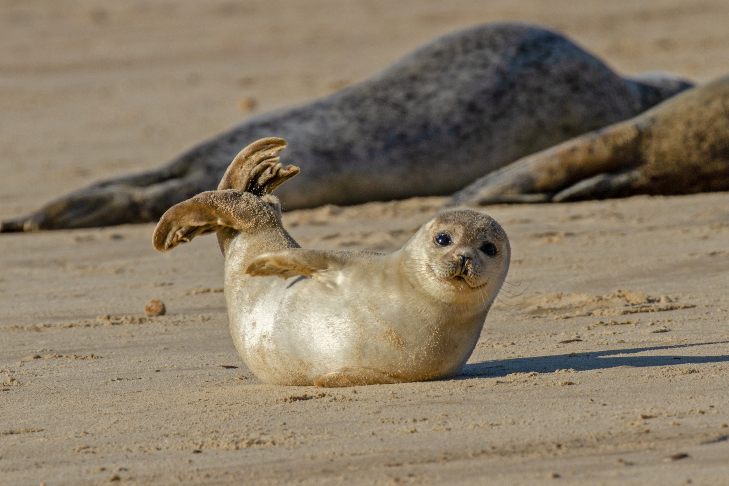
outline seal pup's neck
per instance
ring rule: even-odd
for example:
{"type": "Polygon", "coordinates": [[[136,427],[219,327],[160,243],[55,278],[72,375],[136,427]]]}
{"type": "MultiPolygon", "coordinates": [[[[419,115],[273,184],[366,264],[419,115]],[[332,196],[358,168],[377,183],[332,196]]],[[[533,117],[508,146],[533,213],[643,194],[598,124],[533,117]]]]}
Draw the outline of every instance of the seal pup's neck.
{"type": "Polygon", "coordinates": [[[468,290],[460,289],[437,277],[430,267],[427,259],[419,258],[401,249],[390,255],[393,260],[393,265],[398,268],[400,273],[415,291],[424,295],[438,302],[450,304],[454,314],[461,316],[471,316],[487,312],[491,305],[493,299],[487,296],[476,298],[475,294],[478,290],[468,290]]]}
{"type": "Polygon", "coordinates": [[[254,233],[229,231],[228,229],[219,230],[217,234],[220,247],[227,267],[234,267],[243,272],[250,262],[256,257],[264,253],[292,248],[300,248],[300,246],[282,226],[271,226],[259,229],[254,233]],[[234,261],[238,263],[231,266],[234,261]]]}

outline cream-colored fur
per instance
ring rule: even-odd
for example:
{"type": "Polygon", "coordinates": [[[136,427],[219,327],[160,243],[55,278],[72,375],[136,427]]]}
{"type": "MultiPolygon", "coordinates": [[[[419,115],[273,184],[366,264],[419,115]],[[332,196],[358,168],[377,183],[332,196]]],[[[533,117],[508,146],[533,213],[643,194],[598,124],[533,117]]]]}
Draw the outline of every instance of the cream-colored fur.
{"type": "Polygon", "coordinates": [[[155,248],[166,250],[206,232],[217,231],[225,259],[225,287],[231,334],[238,352],[254,374],[267,383],[291,385],[343,386],[436,379],[457,374],[473,351],[489,309],[508,272],[510,253],[508,238],[502,228],[489,216],[472,210],[452,210],[440,214],[423,226],[402,248],[390,254],[302,249],[281,225],[280,209],[270,191],[298,172],[297,167],[281,167],[278,154],[286,144],[281,139],[267,139],[252,143],[237,156],[220,183],[221,190],[203,193],[177,205],[163,215],[154,233],[155,248]]]}

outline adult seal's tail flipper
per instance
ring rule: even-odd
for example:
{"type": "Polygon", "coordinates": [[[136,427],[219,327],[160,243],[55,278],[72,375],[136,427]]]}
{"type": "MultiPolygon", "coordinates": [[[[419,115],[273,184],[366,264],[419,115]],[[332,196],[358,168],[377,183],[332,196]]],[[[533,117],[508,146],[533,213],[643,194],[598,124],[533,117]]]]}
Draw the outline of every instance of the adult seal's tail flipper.
{"type": "Polygon", "coordinates": [[[498,171],[483,177],[454,195],[448,205],[482,205],[506,202],[537,202],[611,198],[640,194],[682,194],[729,189],[729,77],[725,77],[681,94],[632,119],[581,136],[551,148],[523,158],[498,171]]]}
{"type": "Polygon", "coordinates": [[[690,85],[679,78],[653,75],[643,79],[623,78],[601,61],[559,33],[535,26],[513,23],[498,23],[478,26],[447,34],[420,48],[371,78],[308,104],[254,116],[235,127],[196,146],[160,168],[137,175],[114,178],[61,197],[31,215],[3,223],[2,231],[30,231],[155,221],[167,208],[200,192],[214,189],[228,164],[242,146],[275,133],[289,141],[288,156],[303,168],[302,175],[276,191],[286,209],[421,196],[452,194],[478,178],[523,157],[583,133],[632,117],[690,85]]]}
{"type": "Polygon", "coordinates": [[[638,128],[630,124],[621,123],[576,138],[536,154],[528,156],[482,178],[455,194],[449,202],[449,206],[462,205],[481,205],[503,203],[534,203],[564,200],[573,185],[578,185],[586,181],[591,181],[599,174],[624,171],[627,163],[637,163],[640,138],[638,128]]]}
{"type": "Polygon", "coordinates": [[[84,228],[156,221],[165,210],[176,203],[214,186],[215,176],[206,172],[202,166],[188,170],[176,164],[170,164],[160,169],[106,180],[68,194],[48,203],[36,211],[28,215],[0,222],[0,232],[31,232],[45,230],[84,228]]]}

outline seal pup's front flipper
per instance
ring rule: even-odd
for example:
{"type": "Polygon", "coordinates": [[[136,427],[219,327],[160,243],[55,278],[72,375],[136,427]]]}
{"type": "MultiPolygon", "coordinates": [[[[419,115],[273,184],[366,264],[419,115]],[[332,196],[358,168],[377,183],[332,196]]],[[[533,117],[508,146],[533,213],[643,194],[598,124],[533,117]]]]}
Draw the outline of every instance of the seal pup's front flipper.
{"type": "Polygon", "coordinates": [[[261,254],[252,260],[246,268],[246,273],[252,276],[278,276],[284,279],[297,276],[314,277],[322,277],[324,273],[341,269],[347,264],[356,253],[343,251],[310,250],[298,248],[293,248],[280,251],[261,254]]]}
{"type": "Polygon", "coordinates": [[[582,181],[591,181],[587,184],[578,186],[579,191],[562,194],[560,201],[570,194],[573,200],[579,194],[582,198],[595,197],[588,189],[617,190],[624,178],[612,179],[601,184],[598,180],[592,178],[601,174],[625,173],[640,163],[641,124],[622,122],[612,126],[592,132],[523,158],[499,170],[481,178],[455,194],[448,203],[449,206],[460,205],[481,205],[518,202],[527,203],[551,201],[564,190],[577,185],[582,181]]]}

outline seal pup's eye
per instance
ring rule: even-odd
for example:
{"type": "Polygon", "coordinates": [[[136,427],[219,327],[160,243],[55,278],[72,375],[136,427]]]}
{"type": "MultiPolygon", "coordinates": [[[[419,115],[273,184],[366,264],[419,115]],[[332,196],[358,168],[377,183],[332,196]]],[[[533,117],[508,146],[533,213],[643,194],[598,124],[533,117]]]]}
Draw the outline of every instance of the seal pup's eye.
{"type": "Polygon", "coordinates": [[[481,251],[490,257],[492,257],[496,256],[498,252],[496,247],[494,244],[490,242],[485,242],[480,248],[481,251]]]}
{"type": "Polygon", "coordinates": [[[447,246],[451,244],[452,242],[451,236],[446,233],[438,233],[435,237],[435,241],[437,245],[442,246],[447,246]]]}

